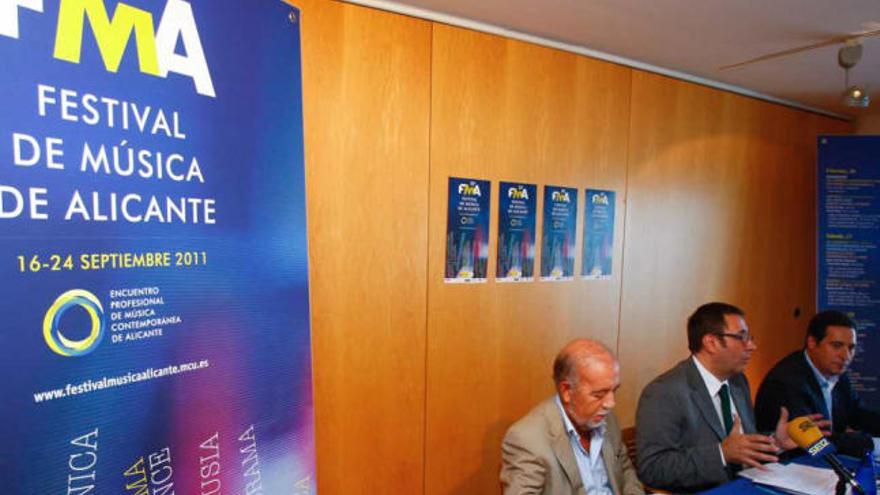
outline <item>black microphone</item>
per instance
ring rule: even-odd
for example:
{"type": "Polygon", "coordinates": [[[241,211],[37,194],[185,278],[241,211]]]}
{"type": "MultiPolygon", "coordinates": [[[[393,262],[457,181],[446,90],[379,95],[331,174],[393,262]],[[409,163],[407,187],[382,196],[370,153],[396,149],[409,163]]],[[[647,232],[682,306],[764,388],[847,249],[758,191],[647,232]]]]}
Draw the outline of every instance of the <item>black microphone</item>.
{"type": "Polygon", "coordinates": [[[787,430],[789,435],[795,443],[812,457],[820,457],[831,466],[842,482],[851,486],[854,492],[862,495],[866,493],[856,479],[852,472],[844,466],[835,454],[835,447],[823,435],[821,431],[809,417],[804,416],[796,418],[788,423],[787,430]]]}

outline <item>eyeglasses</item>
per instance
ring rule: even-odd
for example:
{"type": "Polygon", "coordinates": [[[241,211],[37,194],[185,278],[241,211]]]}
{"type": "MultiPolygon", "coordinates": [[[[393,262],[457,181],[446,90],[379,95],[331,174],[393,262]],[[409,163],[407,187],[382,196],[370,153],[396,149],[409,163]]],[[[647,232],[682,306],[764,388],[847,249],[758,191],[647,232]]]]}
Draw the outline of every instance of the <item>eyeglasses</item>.
{"type": "Polygon", "coordinates": [[[728,337],[736,339],[740,341],[744,344],[746,344],[750,342],[755,343],[755,337],[745,330],[744,332],[732,333],[723,333],[715,334],[721,337],[728,337]]]}

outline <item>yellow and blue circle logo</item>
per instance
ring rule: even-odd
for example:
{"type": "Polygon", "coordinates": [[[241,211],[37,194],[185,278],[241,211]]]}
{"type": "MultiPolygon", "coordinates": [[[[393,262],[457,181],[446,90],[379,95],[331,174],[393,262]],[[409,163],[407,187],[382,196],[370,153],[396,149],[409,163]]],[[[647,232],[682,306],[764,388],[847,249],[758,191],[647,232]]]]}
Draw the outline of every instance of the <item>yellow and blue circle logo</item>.
{"type": "Polygon", "coordinates": [[[64,293],[55,300],[46,313],[43,324],[43,333],[45,341],[52,351],[62,356],[68,357],[85,355],[95,350],[100,343],[105,333],[105,323],[103,307],[97,297],[90,292],[80,289],[74,289],[64,293]],[[81,340],[72,340],[64,336],[59,327],[60,321],[63,314],[72,307],[82,307],[90,317],[90,330],[87,336],[81,340]]]}

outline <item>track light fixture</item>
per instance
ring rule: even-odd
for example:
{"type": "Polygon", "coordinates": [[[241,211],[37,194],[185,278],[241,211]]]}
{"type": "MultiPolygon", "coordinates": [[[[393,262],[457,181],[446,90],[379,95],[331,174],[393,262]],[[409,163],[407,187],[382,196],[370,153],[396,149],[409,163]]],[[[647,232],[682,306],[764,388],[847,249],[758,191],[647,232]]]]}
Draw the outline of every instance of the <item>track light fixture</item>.
{"type": "Polygon", "coordinates": [[[860,61],[862,54],[862,45],[858,39],[840,48],[838,55],[838,63],[844,69],[845,81],[845,89],[842,95],[842,104],[846,106],[864,108],[868,107],[870,103],[870,96],[865,88],[855,84],[851,85],[849,81],[849,70],[853,67],[860,61]]]}

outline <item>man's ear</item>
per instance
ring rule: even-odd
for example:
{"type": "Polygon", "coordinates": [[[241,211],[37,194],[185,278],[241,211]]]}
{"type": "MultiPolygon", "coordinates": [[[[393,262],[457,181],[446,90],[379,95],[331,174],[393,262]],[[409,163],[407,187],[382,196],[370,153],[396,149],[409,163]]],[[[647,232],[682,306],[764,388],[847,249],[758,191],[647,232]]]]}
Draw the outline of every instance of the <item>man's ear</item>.
{"type": "Polygon", "coordinates": [[[703,349],[707,350],[708,352],[713,354],[716,352],[718,344],[718,339],[713,333],[708,333],[703,336],[701,340],[703,349]]]}
{"type": "Polygon", "coordinates": [[[812,335],[808,335],[806,340],[807,348],[810,349],[814,349],[818,346],[819,342],[812,335]]]}
{"type": "Polygon", "coordinates": [[[567,380],[562,380],[559,384],[558,390],[560,398],[563,404],[569,404],[571,401],[571,392],[572,388],[571,383],[567,380]]]}

